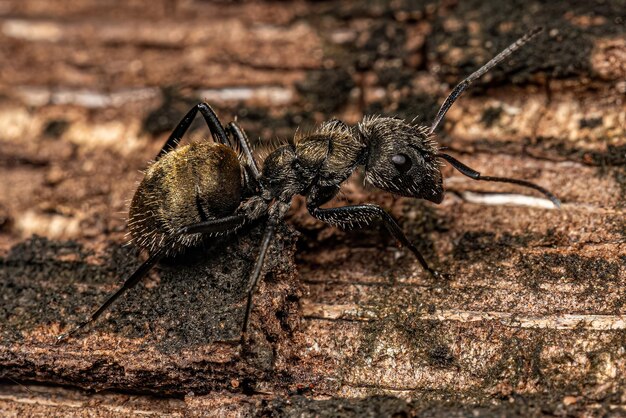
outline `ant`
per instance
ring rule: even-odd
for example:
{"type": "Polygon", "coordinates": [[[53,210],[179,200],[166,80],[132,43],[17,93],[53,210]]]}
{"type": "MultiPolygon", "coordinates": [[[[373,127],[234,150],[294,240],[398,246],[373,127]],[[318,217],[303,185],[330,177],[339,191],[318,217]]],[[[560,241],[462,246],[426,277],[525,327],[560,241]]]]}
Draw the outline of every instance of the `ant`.
{"type": "Polygon", "coordinates": [[[393,217],[377,205],[363,204],[331,208],[320,207],[337,195],[341,185],[359,167],[364,165],[365,179],[377,188],[399,195],[423,199],[439,204],[444,196],[440,159],[445,160],[464,175],[476,180],[511,183],[534,189],[544,194],[556,207],[560,207],[560,201],[546,189],[527,181],[509,178],[484,176],[451,156],[440,152],[433,135],[449,109],[469,85],[526,43],[543,29],[536,28],[520,38],[456,86],[443,103],[431,126],[414,125],[401,119],[377,116],[366,117],[353,128],[338,120],[326,121],[309,135],[298,134],[286,145],[280,146],[266,157],[260,170],[245,132],[234,120],[224,128],[212,108],[207,103],[199,103],[187,113],[169,137],[138,187],[130,204],[129,227],[133,243],[150,254],[148,258],[88,319],[56,339],[61,341],[97,319],[106,309],[126,291],[136,285],[163,257],[176,255],[186,248],[198,244],[204,237],[231,234],[243,226],[263,217],[267,218],[257,257],[249,279],[241,337],[245,337],[253,304],[253,296],[258,286],[266,254],[278,224],[283,221],[295,195],[306,196],[306,206],[312,216],[330,225],[345,228],[364,227],[375,221],[382,221],[393,237],[410,250],[424,269],[437,279],[442,276],[430,267],[418,250],[407,238],[393,217]],[[179,142],[188,129],[198,112],[203,116],[215,142],[199,142],[177,148],[179,142]]]}

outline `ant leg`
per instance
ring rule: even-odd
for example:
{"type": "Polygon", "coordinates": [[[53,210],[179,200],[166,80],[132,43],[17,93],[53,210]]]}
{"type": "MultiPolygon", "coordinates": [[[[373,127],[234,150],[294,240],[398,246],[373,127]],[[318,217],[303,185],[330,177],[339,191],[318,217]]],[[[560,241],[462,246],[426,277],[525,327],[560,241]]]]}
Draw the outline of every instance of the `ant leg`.
{"type": "Polygon", "coordinates": [[[188,225],[179,229],[176,233],[176,235],[187,235],[199,233],[209,235],[224,233],[228,234],[233,233],[242,226],[243,226],[247,219],[242,215],[232,215],[221,218],[210,220],[188,225]]]}
{"type": "Polygon", "coordinates": [[[420,263],[423,268],[436,278],[440,278],[441,274],[429,267],[426,261],[418,250],[408,239],[393,217],[380,207],[376,205],[366,204],[362,205],[346,206],[342,207],[325,209],[310,205],[308,209],[312,216],[330,225],[349,229],[355,226],[359,227],[363,227],[376,220],[382,221],[388,230],[398,241],[409,249],[413,253],[420,263]]]}
{"type": "Polygon", "coordinates": [[[171,134],[166,142],[154,160],[158,160],[164,155],[176,147],[189,128],[199,110],[204,118],[215,141],[225,145],[230,146],[225,130],[216,114],[210,106],[206,103],[202,102],[193,107],[183,118],[171,134]]]}
{"type": "Polygon", "coordinates": [[[69,332],[59,335],[56,342],[58,343],[73,335],[90,323],[94,321],[116,300],[125,292],[136,285],[158,262],[165,254],[165,247],[160,250],[149,257],[124,283],[116,292],[112,295],[86,320],[80,323],[71,330],[69,332]]]}
{"type": "Polygon", "coordinates": [[[247,166],[250,170],[254,180],[258,181],[260,176],[260,172],[250,144],[247,136],[242,128],[234,121],[228,124],[227,127],[228,131],[237,139],[245,156],[247,160],[247,166]]]}
{"type": "Polygon", "coordinates": [[[271,241],[274,235],[275,227],[273,223],[268,223],[262,239],[260,249],[255,262],[254,268],[251,274],[247,294],[247,301],[245,314],[242,327],[242,342],[245,337],[249,321],[250,314],[252,309],[252,302],[253,296],[257,289],[265,257],[271,241]]]}
{"type": "Polygon", "coordinates": [[[116,292],[112,295],[86,320],[80,323],[67,333],[62,334],[57,337],[57,343],[71,336],[101,316],[104,311],[124,293],[135,286],[165,255],[172,241],[178,236],[198,233],[209,234],[232,233],[245,223],[246,217],[239,215],[234,215],[218,219],[202,222],[184,227],[179,230],[158,250],[149,257],[123,284],[116,292]]]}

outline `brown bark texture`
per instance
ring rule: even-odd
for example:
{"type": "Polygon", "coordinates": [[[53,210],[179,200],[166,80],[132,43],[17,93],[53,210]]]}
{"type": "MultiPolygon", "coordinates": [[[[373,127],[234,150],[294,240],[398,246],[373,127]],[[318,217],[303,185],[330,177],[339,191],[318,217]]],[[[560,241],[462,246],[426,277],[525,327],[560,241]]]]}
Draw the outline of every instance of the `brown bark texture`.
{"type": "MultiPolygon", "coordinates": [[[[212,2],[196,0],[114,1],[78,0],[67,2],[11,0],[0,3],[0,384],[0,416],[112,416],[151,415],[194,416],[465,416],[626,415],[626,35],[626,3],[622,0],[554,2],[510,1],[212,2]],[[335,206],[363,202],[377,203],[393,214],[409,237],[446,279],[429,278],[408,250],[399,247],[381,226],[342,232],[312,219],[298,198],[271,247],[252,315],[248,345],[234,344],[243,316],[246,286],[262,234],[262,224],[248,226],[232,237],[211,241],[181,259],[167,260],[120,300],[100,320],[60,345],[54,338],[84,318],[138,266],[144,256],[125,243],[127,204],[147,165],[181,117],[200,99],[210,102],[224,122],[237,119],[260,151],[333,117],[354,125],[365,115],[392,115],[428,125],[450,88],[536,24],[546,27],[543,33],[477,82],[451,109],[436,139],[443,148],[485,175],[523,178],[553,190],[564,203],[560,211],[532,191],[508,184],[476,182],[444,166],[446,197],[440,205],[392,196],[363,185],[362,172],[347,181],[335,206]]],[[[207,127],[198,119],[186,140],[206,140],[207,127]]]]}

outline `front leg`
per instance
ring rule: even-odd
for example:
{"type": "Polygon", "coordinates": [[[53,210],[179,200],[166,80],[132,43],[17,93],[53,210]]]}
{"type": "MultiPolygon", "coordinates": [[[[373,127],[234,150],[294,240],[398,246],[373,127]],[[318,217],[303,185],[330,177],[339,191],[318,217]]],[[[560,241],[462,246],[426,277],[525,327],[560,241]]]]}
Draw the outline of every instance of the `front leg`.
{"type": "Polygon", "coordinates": [[[363,227],[367,226],[373,221],[382,221],[388,230],[397,240],[411,251],[419,261],[423,268],[436,278],[442,277],[436,270],[431,269],[419,251],[408,239],[393,217],[380,207],[376,205],[367,204],[357,205],[324,209],[314,205],[308,205],[308,209],[312,216],[330,225],[340,227],[346,229],[351,229],[355,227],[363,227]]]}

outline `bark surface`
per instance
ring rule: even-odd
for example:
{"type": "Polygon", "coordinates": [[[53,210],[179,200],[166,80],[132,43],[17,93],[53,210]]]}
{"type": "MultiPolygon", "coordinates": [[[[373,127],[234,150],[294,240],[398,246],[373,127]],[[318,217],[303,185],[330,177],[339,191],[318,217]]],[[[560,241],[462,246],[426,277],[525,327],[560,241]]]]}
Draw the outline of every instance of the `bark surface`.
{"type": "MultiPolygon", "coordinates": [[[[558,2],[521,1],[241,2],[166,1],[138,2],[47,2],[28,0],[0,4],[0,394],[0,415],[128,416],[134,414],[316,416],[378,416],[385,415],[462,416],[620,414],[626,413],[626,90],[626,4],[623,0],[558,2]],[[243,316],[246,282],[261,239],[262,225],[251,225],[232,238],[211,242],[179,259],[169,260],[112,306],[108,314],[64,344],[54,345],[55,336],[82,320],[138,266],[143,257],[125,243],[127,204],[149,160],[153,159],[173,127],[192,105],[203,99],[211,103],[224,123],[237,118],[260,149],[334,116],[352,124],[369,114],[393,115],[429,124],[443,99],[454,85],[536,24],[546,27],[543,34],[477,82],[451,109],[436,139],[447,151],[485,175],[523,178],[554,191],[564,204],[558,211],[531,191],[511,185],[475,182],[445,166],[446,198],[440,206],[363,188],[360,174],[348,181],[335,205],[372,201],[389,210],[433,266],[446,273],[447,280],[433,281],[407,250],[398,247],[381,226],[350,232],[337,231],[312,219],[298,199],[270,251],[251,322],[250,341],[244,348],[234,342],[243,316]]],[[[202,141],[209,135],[202,121],[195,122],[189,139],[202,141]]]]}

